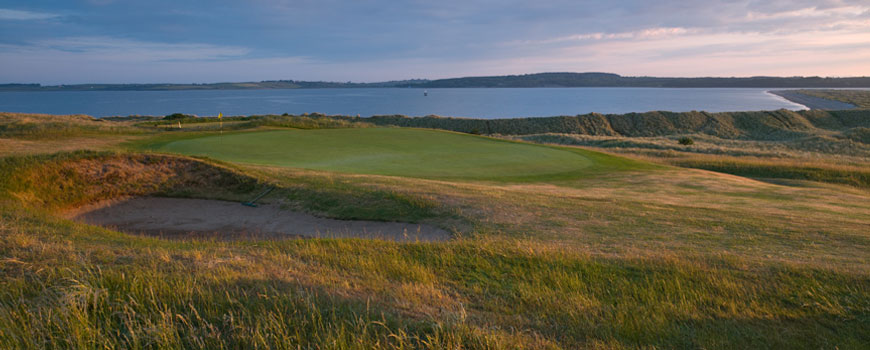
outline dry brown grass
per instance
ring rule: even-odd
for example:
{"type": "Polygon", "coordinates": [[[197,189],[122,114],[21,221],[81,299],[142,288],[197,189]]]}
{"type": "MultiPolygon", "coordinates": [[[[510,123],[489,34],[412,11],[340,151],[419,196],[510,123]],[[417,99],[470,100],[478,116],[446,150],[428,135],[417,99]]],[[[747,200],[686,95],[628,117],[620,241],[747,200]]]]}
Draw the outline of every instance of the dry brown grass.
{"type": "Polygon", "coordinates": [[[63,123],[80,124],[97,126],[101,126],[105,124],[105,122],[91,116],[79,114],[73,115],[58,115],[48,114],[26,113],[0,112],[0,125],[15,123],[31,124],[38,123],[63,123]]]}
{"type": "Polygon", "coordinates": [[[617,153],[636,154],[646,154],[656,158],[681,157],[693,154],[723,155],[727,156],[809,160],[851,164],[865,163],[870,156],[870,144],[861,143],[844,136],[833,137],[839,134],[831,133],[831,135],[810,137],[784,141],[765,141],[738,139],[727,139],[701,134],[663,136],[655,137],[635,137],[601,136],[570,134],[539,134],[507,137],[511,139],[542,143],[591,147],[617,153]],[[684,136],[692,137],[693,145],[680,145],[678,139],[684,136]]]}
{"type": "Polygon", "coordinates": [[[62,137],[51,139],[40,139],[4,138],[0,137],[0,156],[19,155],[59,152],[67,152],[83,150],[91,150],[96,151],[116,149],[123,143],[141,139],[143,136],[133,135],[96,135],[87,137],[62,137]]]}
{"type": "Polygon", "coordinates": [[[20,136],[41,137],[59,134],[83,133],[88,132],[92,133],[107,132],[136,132],[132,121],[122,121],[104,120],[85,115],[58,115],[0,112],[0,130],[4,136],[20,136]]]}
{"type": "Polygon", "coordinates": [[[67,151],[116,149],[121,143],[131,141],[144,136],[143,130],[134,126],[132,121],[121,122],[97,119],[86,115],[57,115],[14,113],[0,112],[0,156],[21,155],[67,151]]]}
{"type": "Polygon", "coordinates": [[[209,196],[209,193],[227,195],[235,191],[246,197],[259,180],[241,174],[229,167],[182,157],[172,157],[160,155],[126,154],[103,152],[79,152],[70,154],[59,153],[54,155],[0,158],[0,172],[3,176],[0,187],[3,196],[0,200],[11,199],[22,205],[57,210],[75,207],[103,200],[132,195],[165,194],[209,196]]]}
{"type": "Polygon", "coordinates": [[[870,108],[870,90],[856,90],[834,89],[806,89],[802,90],[797,90],[797,92],[807,95],[848,103],[864,109],[870,108]]]}
{"type": "MultiPolygon", "coordinates": [[[[865,348],[870,294],[870,193],[866,189],[813,182],[774,182],[694,169],[664,167],[537,183],[457,182],[374,175],[355,175],[275,167],[226,167],[250,178],[264,179],[280,187],[269,200],[283,200],[298,208],[336,218],[414,219],[439,224],[465,223],[464,236],[450,242],[401,244],[363,240],[179,241],[130,236],[56,218],[52,208],[131,193],[141,193],[173,183],[198,190],[185,195],[239,199],[223,186],[207,186],[222,174],[195,166],[204,162],[161,156],[149,161],[140,154],[76,154],[0,158],[0,194],[19,196],[17,203],[0,202],[0,270],[4,275],[0,297],[0,342],[4,348],[77,347],[131,348],[153,346],[171,348],[331,347],[354,349],[387,348],[618,348],[865,348]],[[22,209],[22,202],[41,209],[22,209]]],[[[827,163],[820,157],[778,157],[766,153],[728,157],[676,150],[613,147],[608,149],[663,163],[685,160],[723,160],[764,165],[779,158],[778,168],[795,168],[821,164],[838,171],[864,171],[866,159],[846,156],[827,163]]]]}
{"type": "Polygon", "coordinates": [[[352,183],[357,186],[396,193],[413,198],[424,198],[458,213],[474,222],[474,238],[497,237],[531,238],[570,248],[575,251],[599,255],[648,257],[665,255],[726,254],[757,262],[774,261],[802,264],[809,262],[829,268],[868,269],[862,262],[870,257],[863,248],[868,238],[864,229],[870,222],[870,192],[841,186],[786,186],[730,175],[700,170],[675,168],[667,171],[633,173],[547,184],[462,183],[368,175],[344,175],[276,168],[258,168],[263,172],[288,183],[298,183],[300,178],[323,176],[332,177],[331,183],[352,183]],[[826,244],[807,244],[781,239],[786,235],[826,244]]]}

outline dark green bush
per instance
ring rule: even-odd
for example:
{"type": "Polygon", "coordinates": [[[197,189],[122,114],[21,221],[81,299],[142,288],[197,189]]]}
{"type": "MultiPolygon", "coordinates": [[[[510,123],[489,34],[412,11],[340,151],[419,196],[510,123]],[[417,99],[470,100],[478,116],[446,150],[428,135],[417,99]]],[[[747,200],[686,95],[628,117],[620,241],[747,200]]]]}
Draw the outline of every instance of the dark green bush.
{"type": "Polygon", "coordinates": [[[163,120],[178,120],[196,118],[195,116],[181,113],[174,113],[164,117],[163,120]]]}

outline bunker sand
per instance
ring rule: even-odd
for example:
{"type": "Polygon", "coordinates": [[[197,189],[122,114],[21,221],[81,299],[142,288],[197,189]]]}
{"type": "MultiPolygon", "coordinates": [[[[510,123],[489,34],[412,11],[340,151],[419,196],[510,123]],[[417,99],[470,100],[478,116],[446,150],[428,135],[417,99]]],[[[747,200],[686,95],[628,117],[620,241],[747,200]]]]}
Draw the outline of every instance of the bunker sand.
{"type": "Polygon", "coordinates": [[[128,233],[152,235],[175,238],[206,238],[210,237],[230,239],[243,238],[290,238],[297,237],[320,238],[359,238],[378,239],[404,242],[427,241],[444,241],[450,239],[450,233],[434,226],[419,224],[354,220],[340,220],[321,218],[308,214],[282,209],[276,204],[265,204],[255,208],[243,206],[235,202],[213,200],[145,197],[134,197],[126,199],[101,203],[71,211],[66,216],[71,219],[90,224],[104,226],[128,233]]]}

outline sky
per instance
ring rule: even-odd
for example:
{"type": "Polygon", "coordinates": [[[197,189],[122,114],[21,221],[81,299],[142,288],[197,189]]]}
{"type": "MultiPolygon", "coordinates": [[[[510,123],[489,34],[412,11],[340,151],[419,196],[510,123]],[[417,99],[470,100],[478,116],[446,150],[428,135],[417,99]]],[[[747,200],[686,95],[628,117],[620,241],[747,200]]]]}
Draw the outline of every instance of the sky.
{"type": "Polygon", "coordinates": [[[79,83],[200,83],[233,81],[298,80],[368,82],[406,79],[560,72],[607,72],[630,76],[870,76],[870,0],[703,0],[621,0],[599,1],[565,0],[348,0],[0,0],[0,83],[74,84],[79,83]]]}

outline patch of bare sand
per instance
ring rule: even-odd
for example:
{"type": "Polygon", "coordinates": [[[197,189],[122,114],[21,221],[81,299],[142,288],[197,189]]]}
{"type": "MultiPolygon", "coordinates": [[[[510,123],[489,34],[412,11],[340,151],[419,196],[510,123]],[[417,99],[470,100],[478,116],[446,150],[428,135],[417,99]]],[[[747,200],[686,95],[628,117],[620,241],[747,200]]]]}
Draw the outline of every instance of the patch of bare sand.
{"type": "Polygon", "coordinates": [[[213,200],[147,197],[132,197],[84,207],[66,214],[68,218],[90,224],[113,228],[123,232],[180,238],[194,237],[241,238],[286,238],[299,237],[322,238],[363,238],[389,240],[403,242],[426,241],[446,241],[452,236],[447,231],[430,225],[393,222],[384,222],[319,218],[309,214],[282,209],[277,204],[263,204],[256,208],[248,207],[235,202],[213,200]]]}

